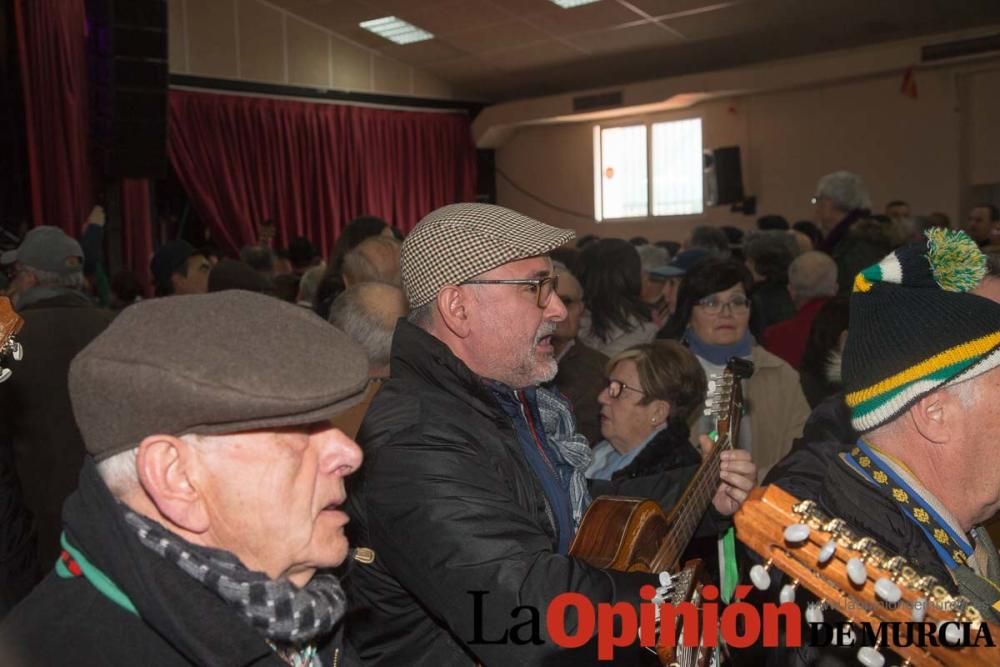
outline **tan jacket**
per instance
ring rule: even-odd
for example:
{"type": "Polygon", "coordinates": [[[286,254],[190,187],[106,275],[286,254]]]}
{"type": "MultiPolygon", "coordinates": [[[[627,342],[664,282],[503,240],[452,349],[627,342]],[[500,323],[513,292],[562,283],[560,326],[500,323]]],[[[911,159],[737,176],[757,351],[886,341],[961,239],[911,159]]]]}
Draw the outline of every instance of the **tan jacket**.
{"type": "Polygon", "coordinates": [[[753,459],[758,468],[758,481],[762,480],[772,466],[787,454],[794,440],[802,435],[804,425],[810,413],[810,407],[802,391],[798,373],[788,364],[758,345],[752,348],[751,359],[755,367],[755,372],[747,382],[747,393],[752,441],[753,459]]]}
{"type": "MultiPolygon", "coordinates": [[[[745,385],[745,409],[748,413],[752,458],[758,469],[758,483],[762,480],[770,469],[788,453],[795,438],[801,436],[805,422],[810,413],[810,408],[800,386],[798,373],[783,360],[767,351],[762,346],[756,345],[752,348],[751,357],[755,370],[745,385]]],[[[712,428],[714,421],[708,418],[698,417],[692,428],[692,442],[697,444],[699,436],[712,428]]],[[[742,422],[745,428],[747,422],[745,418],[742,422]]]]}

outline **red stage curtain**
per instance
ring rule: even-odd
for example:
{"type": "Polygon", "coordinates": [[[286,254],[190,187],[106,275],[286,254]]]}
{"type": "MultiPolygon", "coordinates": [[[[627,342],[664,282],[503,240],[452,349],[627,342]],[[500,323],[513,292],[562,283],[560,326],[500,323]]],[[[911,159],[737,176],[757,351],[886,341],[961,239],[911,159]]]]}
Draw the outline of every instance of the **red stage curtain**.
{"type": "Polygon", "coordinates": [[[476,160],[469,117],[463,113],[437,113],[383,110],[363,107],[171,90],[168,149],[171,162],[198,213],[208,226],[215,241],[231,253],[255,241],[256,224],[268,218],[276,220],[279,242],[285,245],[292,236],[305,235],[325,253],[329,252],[342,226],[352,218],[365,214],[379,216],[406,232],[428,212],[447,203],[473,200],[476,160]]]}
{"type": "Polygon", "coordinates": [[[121,184],[122,247],[123,253],[123,263],[138,277],[147,297],[152,296],[152,287],[149,266],[153,252],[152,235],[151,203],[148,179],[122,179],[121,184]]]}
{"type": "Polygon", "coordinates": [[[33,225],[56,225],[78,238],[84,222],[94,202],[88,154],[88,83],[86,67],[86,19],[83,0],[16,0],[13,4],[24,96],[28,159],[30,174],[33,225]]]}

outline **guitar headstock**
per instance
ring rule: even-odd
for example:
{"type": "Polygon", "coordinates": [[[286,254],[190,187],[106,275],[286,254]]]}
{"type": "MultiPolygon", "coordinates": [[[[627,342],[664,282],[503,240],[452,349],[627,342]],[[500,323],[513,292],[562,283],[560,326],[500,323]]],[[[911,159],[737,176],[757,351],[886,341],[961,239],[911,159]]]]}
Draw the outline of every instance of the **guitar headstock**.
{"type": "MultiPolygon", "coordinates": [[[[19,361],[23,355],[23,350],[20,344],[16,340],[15,336],[22,328],[24,321],[15,311],[9,298],[2,296],[0,300],[0,364],[9,359],[19,361]]],[[[0,382],[7,380],[13,374],[10,369],[0,366],[0,382]]]]}
{"type": "MultiPolygon", "coordinates": [[[[934,577],[922,575],[902,557],[889,553],[869,537],[863,536],[840,519],[827,516],[812,500],[800,501],[776,486],[756,488],[734,516],[737,538],[789,577],[793,584],[809,589],[824,605],[856,623],[870,623],[874,628],[884,622],[932,622],[935,626],[948,622],[970,623],[975,627],[984,622],[980,613],[967,598],[950,594],[934,577]]],[[[972,647],[912,646],[890,648],[916,665],[979,665],[994,664],[989,652],[972,647]]],[[[758,566],[750,574],[756,586],[763,570],[758,566]]],[[[795,595],[787,587],[782,592],[782,602],[795,595]]],[[[859,652],[859,659],[866,665],[865,659],[859,652]]]]}
{"type": "Polygon", "coordinates": [[[717,424],[718,442],[724,442],[726,437],[734,435],[742,415],[743,402],[742,389],[742,380],[750,377],[754,371],[754,366],[751,361],[732,356],[721,374],[712,376],[708,380],[708,393],[706,397],[705,414],[710,415],[715,419],[717,424]]]}

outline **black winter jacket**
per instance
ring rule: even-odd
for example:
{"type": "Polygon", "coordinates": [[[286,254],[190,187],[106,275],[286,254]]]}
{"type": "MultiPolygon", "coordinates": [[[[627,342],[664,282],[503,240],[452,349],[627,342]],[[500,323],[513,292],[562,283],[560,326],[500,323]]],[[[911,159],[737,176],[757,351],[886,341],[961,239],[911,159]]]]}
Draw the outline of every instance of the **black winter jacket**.
{"type": "Polygon", "coordinates": [[[701,462],[701,458],[689,441],[689,430],[684,422],[672,421],[669,426],[658,433],[654,437],[630,464],[614,473],[611,480],[589,480],[591,495],[595,498],[601,495],[620,495],[656,499],[664,510],[669,512],[694,475],[701,462]]]}
{"type": "MultiPolygon", "coordinates": [[[[374,549],[374,563],[355,566],[345,580],[351,612],[347,623],[348,639],[366,665],[446,666],[479,663],[493,667],[520,665],[598,664],[593,646],[577,651],[561,650],[547,639],[544,612],[557,593],[579,592],[596,602],[639,601],[638,587],[656,580],[650,575],[607,572],[555,552],[555,534],[541,486],[524,458],[512,424],[480,379],[438,339],[402,320],[394,334],[391,376],[372,403],[358,436],[366,457],[359,474],[352,476],[347,505],[352,545],[374,549]],[[476,643],[477,637],[498,643],[512,626],[528,621],[531,613],[520,606],[537,609],[542,644],[489,643],[476,643]],[[477,619],[474,591],[482,591],[481,617],[477,619]]],[[[530,633],[522,627],[522,639],[530,633]]]]}
{"type": "MultiPolygon", "coordinates": [[[[0,664],[13,667],[80,666],[140,666],[147,667],[201,665],[213,667],[285,665],[256,630],[214,593],[142,544],[126,523],[123,512],[99,476],[91,457],[86,457],[78,490],[67,500],[64,513],[66,536],[69,542],[123,591],[137,609],[139,617],[111,600],[85,577],[63,578],[53,572],[0,624],[0,664]]],[[[337,665],[353,664],[345,659],[337,636],[319,649],[325,666],[334,664],[334,652],[338,652],[337,665]]]]}
{"type": "MultiPolygon", "coordinates": [[[[951,575],[922,531],[892,502],[876,490],[843,459],[859,437],[850,424],[850,413],[840,393],[821,403],[810,416],[801,439],[797,440],[789,454],[771,470],[764,483],[777,485],[798,498],[815,500],[825,513],[844,520],[854,529],[873,538],[891,553],[904,556],[918,572],[936,577],[941,584],[953,594],[959,590],[951,575]]],[[[766,653],[767,665],[845,665],[857,664],[855,656],[857,649],[819,648],[805,646],[798,648],[779,648],[766,653]]],[[[776,571],[769,594],[774,602],[786,578],[776,571]]],[[[810,596],[800,594],[797,603],[804,608],[810,596]]]]}

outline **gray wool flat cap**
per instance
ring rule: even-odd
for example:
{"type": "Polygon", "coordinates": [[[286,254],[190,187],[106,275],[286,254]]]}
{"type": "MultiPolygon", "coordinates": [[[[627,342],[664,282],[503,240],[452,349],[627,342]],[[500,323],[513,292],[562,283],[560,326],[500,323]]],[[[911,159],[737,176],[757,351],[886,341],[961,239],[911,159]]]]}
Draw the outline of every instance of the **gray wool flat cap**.
{"type": "Polygon", "coordinates": [[[405,292],[411,308],[415,309],[435,299],[441,288],[447,285],[455,285],[509,262],[545,254],[575,238],[574,231],[550,226],[515,211],[500,206],[476,203],[464,203],[444,206],[428,214],[408,235],[401,248],[401,274],[405,292]]]}
{"type": "Polygon", "coordinates": [[[271,297],[244,291],[232,290],[202,295],[169,297],[143,301],[126,309],[72,361],[69,372],[69,387],[73,410],[88,452],[100,460],[135,447],[148,435],[216,434],[303,425],[331,418],[362,400],[369,377],[365,352],[345,334],[306,309],[271,297]]]}

